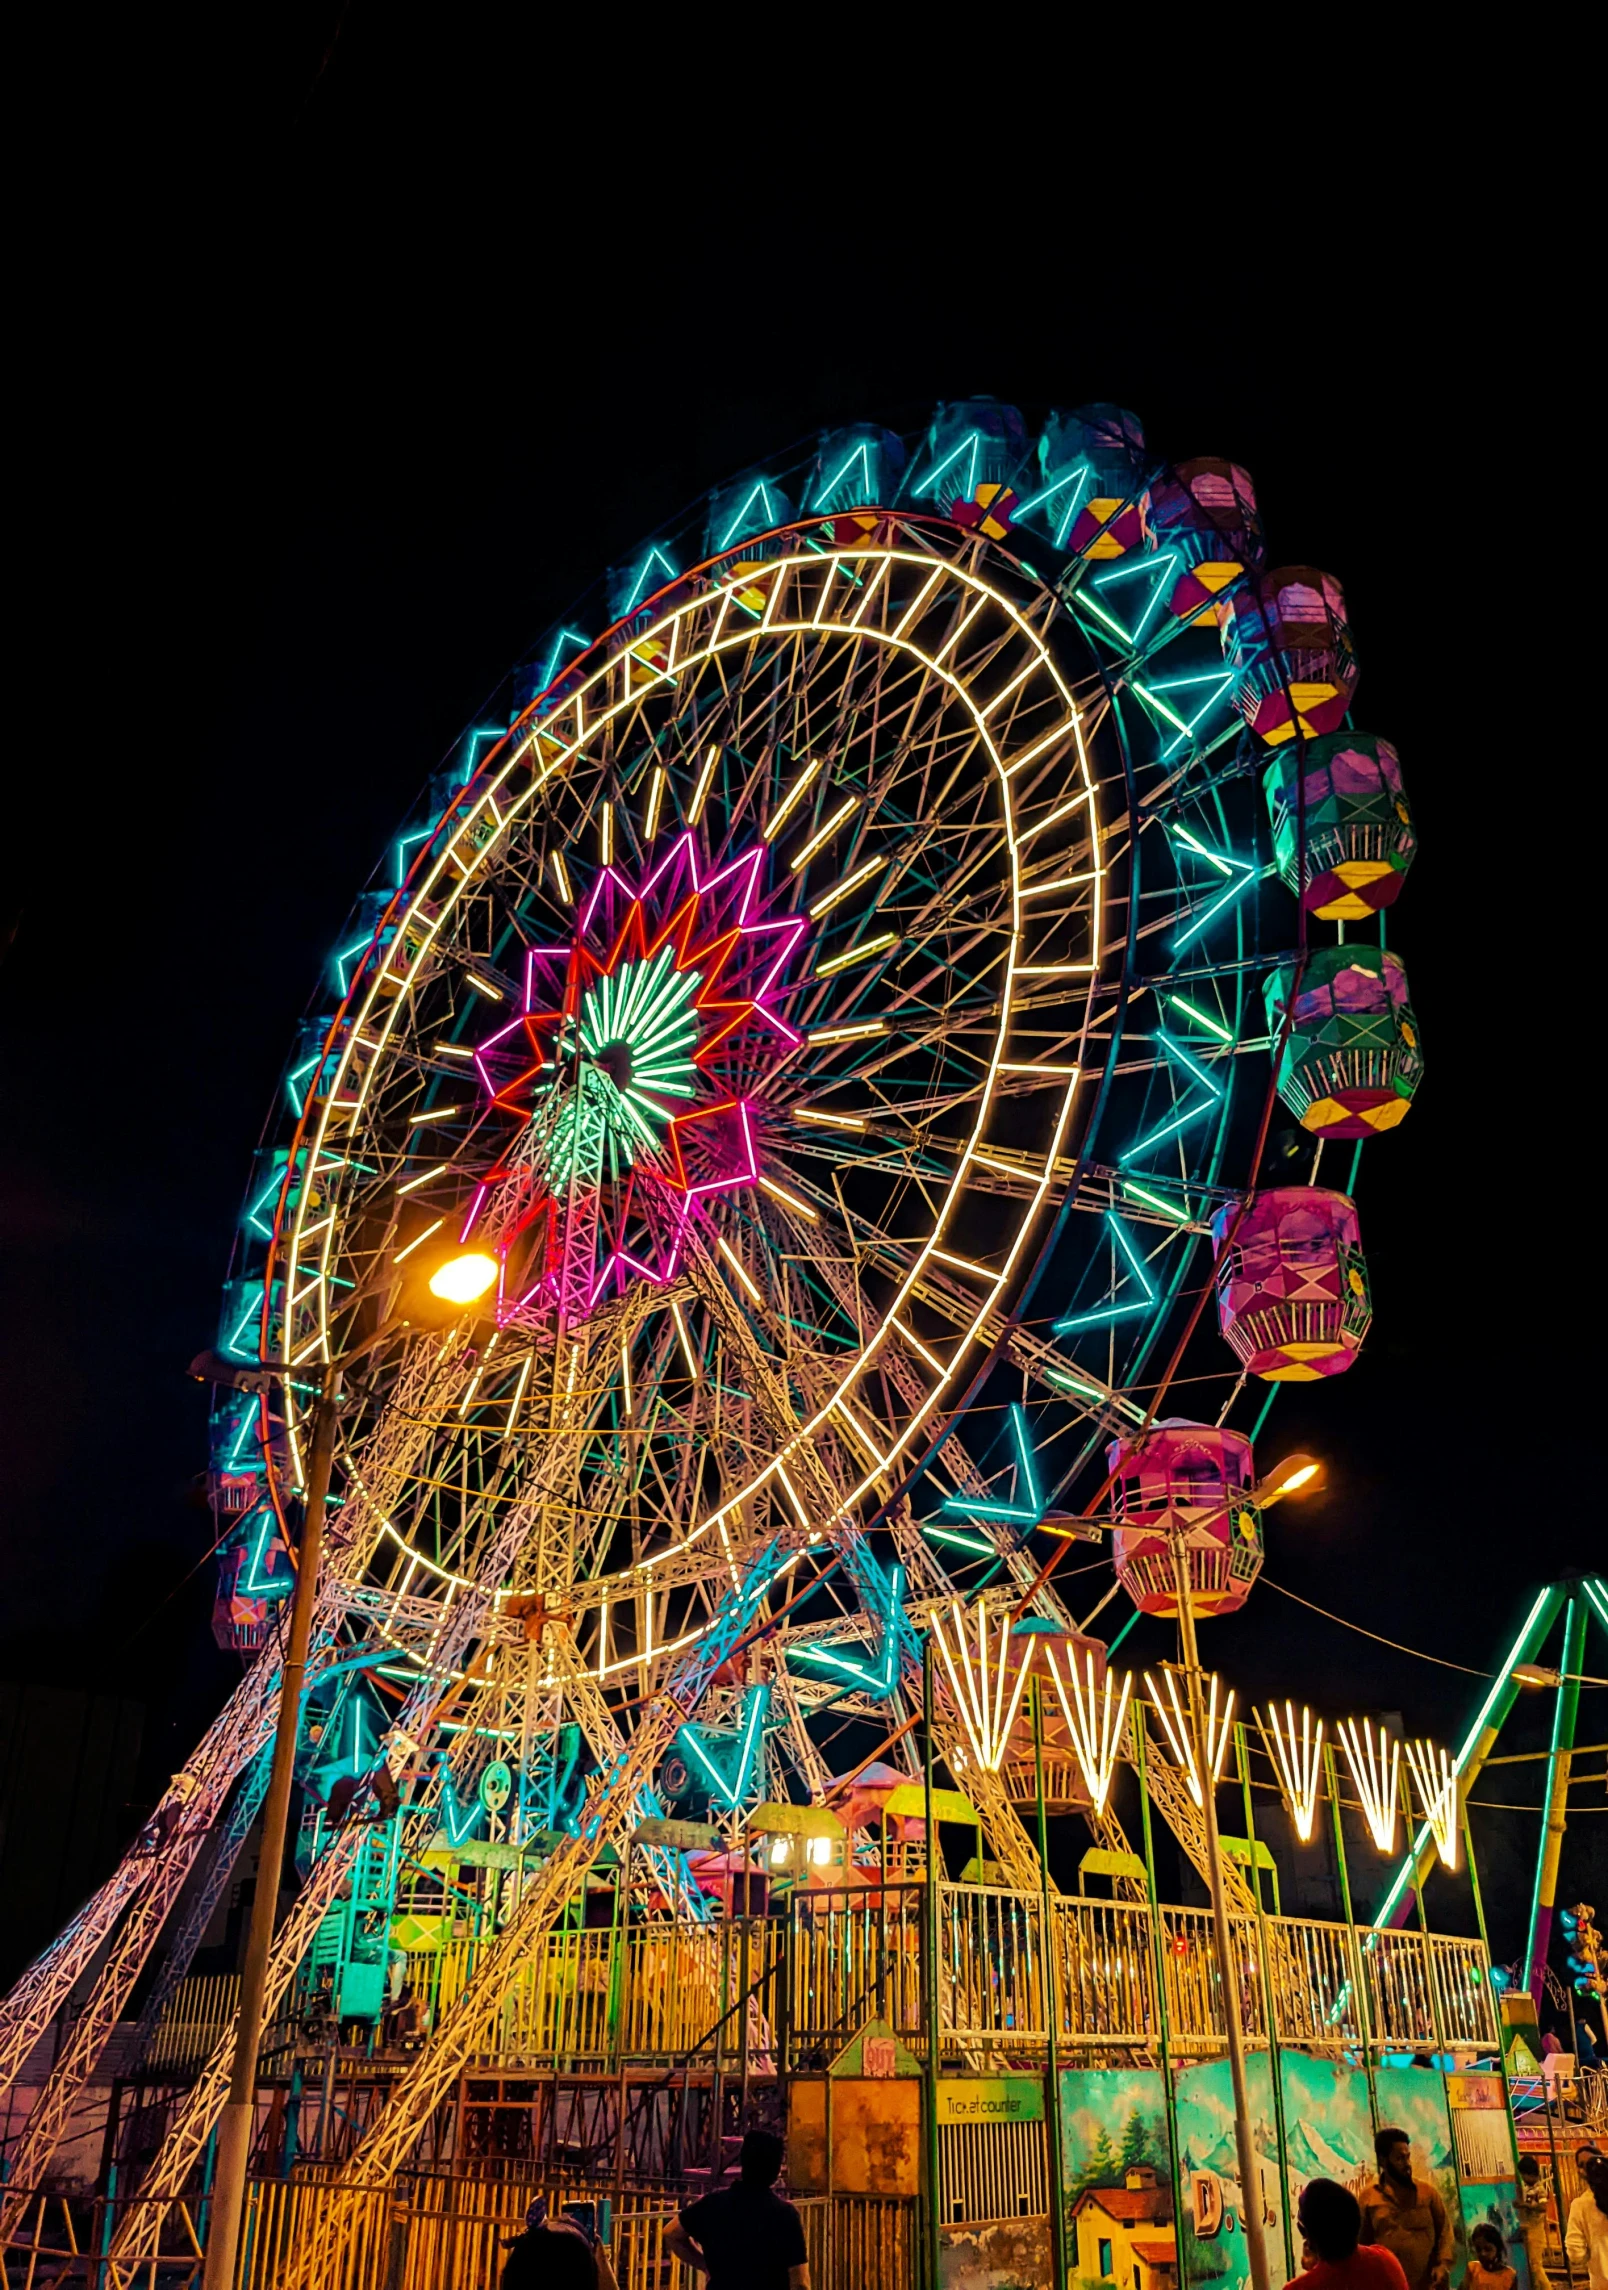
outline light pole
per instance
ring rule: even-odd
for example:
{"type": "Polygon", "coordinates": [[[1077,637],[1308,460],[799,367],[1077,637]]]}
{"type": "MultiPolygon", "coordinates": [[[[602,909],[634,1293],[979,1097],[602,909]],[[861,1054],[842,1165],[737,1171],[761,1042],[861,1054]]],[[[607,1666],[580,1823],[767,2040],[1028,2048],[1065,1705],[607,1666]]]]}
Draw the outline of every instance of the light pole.
{"type": "MultiPolygon", "coordinates": [[[[1262,2207],[1260,2170],[1254,2144],[1249,2099],[1239,1977],[1227,1905],[1197,1636],[1190,1589],[1186,1536],[1205,1522],[1197,1521],[1170,1534],[1177,1597],[1181,1656],[1187,1682],[1193,1755],[1199,1782],[1215,1952],[1222,1993],[1235,2118],[1235,2142],[1252,2290],[1270,2290],[1262,2207]]],[[[1299,1453],[1286,1459],[1253,1490],[1253,1498],[1262,1509],[1286,1496],[1313,1490],[1321,1483],[1324,1467],[1311,1457],[1299,1453]]],[[[1269,2068],[1275,2070],[1269,2030],[1269,2068]]]]}
{"type": "Polygon", "coordinates": [[[281,1680],[280,1697],[269,1784],[264,1804],[258,1866],[241,1982],[229,2092],[219,2123],[210,2232],[207,2243],[204,2290],[233,2290],[246,2175],[255,2116],[257,2075],[268,1965],[273,1937],[304,1681],[315,1601],[340,1393],[341,1368],[325,1367],[312,1415],[304,1515],[281,1680]]]}
{"type": "MultiPolygon", "coordinates": [[[[274,1934],[305,1677],[315,1607],[343,1371],[401,1323],[389,1317],[368,1337],[322,1368],[310,1423],[303,1520],[287,1635],[268,1788],[263,1807],[260,1849],[241,1981],[229,2091],[219,2124],[203,2290],[233,2290],[253,2127],[267,1975],[274,1934]]],[[[431,1293],[450,1305],[467,1307],[488,1289],[498,1270],[492,1259],[472,1255],[442,1265],[428,1283],[431,1293]]],[[[191,1374],[260,1394],[291,1371],[283,1365],[232,1363],[206,1352],[192,1365],[191,1374]]]]}
{"type": "Polygon", "coordinates": [[[1252,2290],[1269,2290],[1259,2165],[1252,2135],[1238,1969],[1227,1908],[1198,1649],[1183,1535],[1173,1535],[1172,1547],[1179,1606],[1180,1647],[1187,1681],[1194,1760],[1199,1778],[1215,1951],[1223,2000],[1235,2118],[1235,2137],[1247,2251],[1252,2290]]]}

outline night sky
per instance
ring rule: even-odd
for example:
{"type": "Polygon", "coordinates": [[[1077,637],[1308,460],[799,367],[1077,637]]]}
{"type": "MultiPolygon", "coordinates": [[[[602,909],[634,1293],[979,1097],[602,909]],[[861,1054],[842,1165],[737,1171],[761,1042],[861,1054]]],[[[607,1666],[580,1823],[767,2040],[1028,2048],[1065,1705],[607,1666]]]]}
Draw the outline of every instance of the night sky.
{"type": "MultiPolygon", "coordinates": [[[[1276,1440],[1329,1458],[1330,1491],[1272,1514],[1267,1575],[1355,1621],[1449,1661],[1487,1667],[1540,1582],[1605,1559],[1600,1496],[1589,1462],[1596,1299],[1600,780],[1589,555],[1568,397],[1579,346],[1549,285],[1553,187],[1542,170],[1498,212],[1474,198],[1482,128],[1435,117],[1415,140],[1353,124],[1280,163],[1225,140],[1226,113],[1169,142],[1188,107],[1115,109],[1114,149],[1077,154],[1100,105],[973,118],[956,82],[873,109],[816,120],[780,74],[755,92],[737,141],[714,85],[669,102],[655,44],[556,68],[492,30],[423,33],[364,7],[243,12],[218,48],[162,28],[48,89],[77,157],[24,257],[27,525],[18,558],[28,735],[12,766],[32,817],[5,860],[15,940],[0,973],[0,1564],[0,1679],[56,1679],[146,1704],[141,1789],[155,1790],[239,1672],[212,1647],[204,1508],[205,1394],[181,1374],[213,1323],[248,1160],[296,1024],[353,899],[421,785],[511,658],[636,537],[743,464],[853,417],[910,427],[940,398],[987,391],[1035,411],[1108,398],[1137,408],[1159,453],[1226,453],[1255,474],[1275,562],[1315,562],[1344,580],[1362,665],[1359,721],[1399,744],[1423,841],[1390,935],[1409,964],[1429,1068],[1410,1120],[1367,1152],[1360,1196],[1378,1317],[1360,1365],[1340,1382],[1279,1401],[1276,1440]]],[[[1410,1727],[1459,1738],[1482,1681],[1374,1646],[1262,1589],[1206,1650],[1244,1692],[1401,1711],[1410,1727]]],[[[1534,1822],[1487,1816],[1497,1953],[1518,1951],[1534,1822]]],[[[1570,1828],[1562,1897],[1605,1897],[1608,1812],[1570,1828]]],[[[1541,1768],[1516,1766],[1479,1796],[1533,1805],[1541,1768]]],[[[1608,1740],[1608,1692],[1585,1691],[1580,1740],[1608,1740]]],[[[832,33],[816,23],[811,76],[827,70],[832,33]]]]}

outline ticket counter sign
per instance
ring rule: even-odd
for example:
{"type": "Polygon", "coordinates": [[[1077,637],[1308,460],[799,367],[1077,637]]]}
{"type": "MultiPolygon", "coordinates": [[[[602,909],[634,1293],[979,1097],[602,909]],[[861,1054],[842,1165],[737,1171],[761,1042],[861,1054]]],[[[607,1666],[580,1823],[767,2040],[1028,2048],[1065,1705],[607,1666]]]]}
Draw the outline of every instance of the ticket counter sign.
{"type": "Polygon", "coordinates": [[[1042,2122],[1044,2118],[1044,2088],[1041,2078],[1012,2076],[995,2078],[949,2077],[939,2079],[937,2090],[937,2121],[940,2126],[995,2122],[1004,2123],[1042,2122]]]}

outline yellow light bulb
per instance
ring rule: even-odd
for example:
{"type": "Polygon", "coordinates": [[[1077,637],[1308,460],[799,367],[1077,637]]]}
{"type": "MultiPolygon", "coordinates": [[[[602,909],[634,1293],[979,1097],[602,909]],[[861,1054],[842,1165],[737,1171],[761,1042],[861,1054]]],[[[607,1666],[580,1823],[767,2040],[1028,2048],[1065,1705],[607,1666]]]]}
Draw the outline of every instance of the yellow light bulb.
{"type": "Polygon", "coordinates": [[[482,1297],[498,1278],[498,1265],[494,1258],[483,1253],[473,1252],[442,1264],[431,1277],[428,1284],[431,1294],[453,1305],[467,1306],[482,1297]]]}

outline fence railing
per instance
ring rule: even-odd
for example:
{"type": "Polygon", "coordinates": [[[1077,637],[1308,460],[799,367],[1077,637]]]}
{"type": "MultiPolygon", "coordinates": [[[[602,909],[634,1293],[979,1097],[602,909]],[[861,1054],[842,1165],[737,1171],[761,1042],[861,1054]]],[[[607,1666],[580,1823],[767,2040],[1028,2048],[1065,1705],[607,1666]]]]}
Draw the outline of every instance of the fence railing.
{"type": "MultiPolygon", "coordinates": [[[[442,2290],[445,2285],[495,2284],[534,2197],[545,2194],[554,2213],[581,2190],[524,2175],[503,2177],[420,2176],[375,2189],[313,2174],[248,2182],[236,2290],[280,2290],[292,2252],[336,2209],[349,2224],[339,2275],[319,2290],[442,2290]]],[[[912,2201],[806,2195],[796,2197],[816,2290],[865,2290],[866,2285],[912,2280],[917,2229],[912,2201]]],[[[41,2290],[58,2281],[105,2282],[104,2258],[112,2238],[116,2206],[40,2195],[10,2242],[7,2282],[15,2290],[41,2290]]],[[[624,2190],[604,2199],[587,2190],[585,2200],[609,2200],[610,2245],[620,2290],[695,2290],[699,2280],[666,2250],[665,2237],[685,2194],[624,2190]]],[[[139,2263],[126,2290],[200,2290],[205,2220],[176,2202],[165,2217],[161,2252],[139,2263]]]]}
{"type": "MultiPolygon", "coordinates": [[[[800,1893],[783,1916],[725,1920],[693,1928],[664,1922],[551,1933],[523,1966],[501,2005],[477,2063],[507,2069],[606,2069],[630,2063],[710,2065],[746,2049],[751,2059],[777,2053],[785,2039],[789,2064],[804,2064],[846,2043],[869,2016],[881,2018],[918,2049],[926,2042],[923,1991],[925,1885],[909,1883],[800,1893]]],[[[1047,1937],[1041,1898],[1004,1888],[944,1883],[938,1890],[937,1972],[939,2020],[947,2053],[1043,2051],[1054,2012],[1058,2047],[1070,2057],[1114,2045],[1155,2049],[1165,2020],[1175,2051],[1208,2051],[1226,2044],[1226,2020],[1210,1912],[1052,1895],[1047,1937]]],[[[1408,1930],[1375,1930],[1310,1919],[1237,1915],[1230,1920],[1241,2021],[1252,2042],[1267,2042],[1269,2006],[1278,2042],[1328,2048],[1429,2049],[1499,2042],[1495,2002],[1478,1942],[1408,1930]]],[[[152,2065],[204,2057],[227,2017],[229,1982],[186,1982],[176,1994],[152,2048],[152,2065]]],[[[403,1984],[433,2026],[474,1974],[478,1939],[460,1935],[407,1957],[403,1984]]]]}

